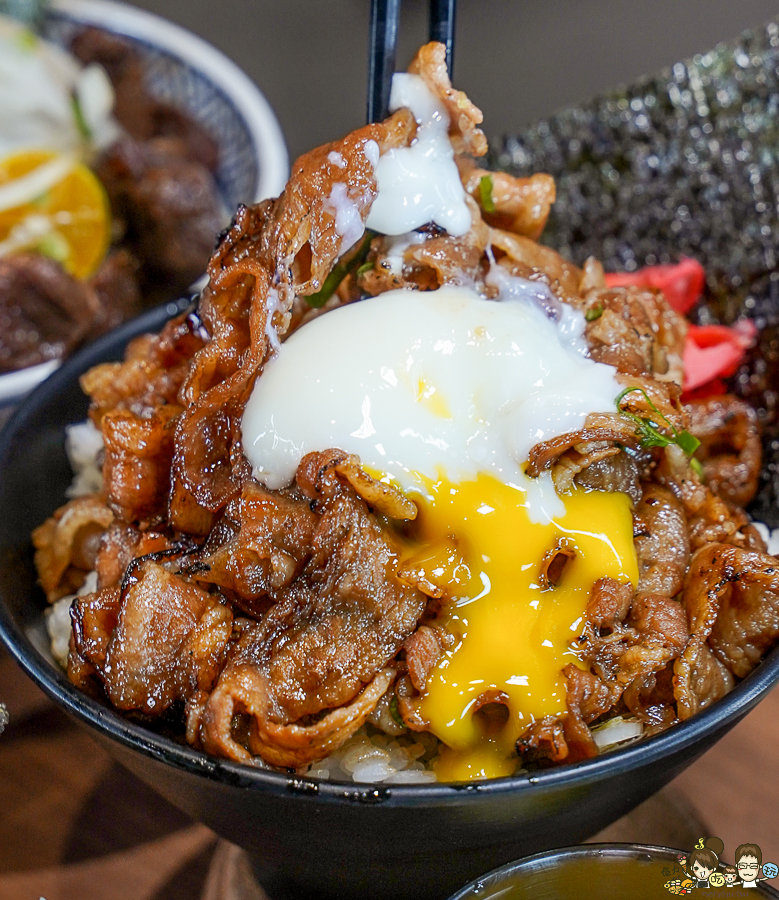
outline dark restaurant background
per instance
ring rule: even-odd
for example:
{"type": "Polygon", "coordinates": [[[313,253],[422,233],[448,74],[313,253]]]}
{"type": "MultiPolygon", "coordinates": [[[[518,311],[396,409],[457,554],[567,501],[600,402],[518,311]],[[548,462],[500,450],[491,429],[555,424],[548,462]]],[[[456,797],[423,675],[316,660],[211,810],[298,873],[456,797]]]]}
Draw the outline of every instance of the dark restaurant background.
{"type": "MultiPolygon", "coordinates": [[[[779,14],[779,3],[768,0],[536,0],[459,0],[455,60],[455,81],[484,112],[487,137],[501,135],[614,86],[703,51],[779,14]]],[[[369,0],[136,0],[136,5],[162,15],[204,37],[237,62],[265,93],[281,123],[292,159],[316,145],[335,139],[364,123],[369,0]]],[[[402,5],[398,67],[405,68],[417,46],[426,40],[427,0],[405,0],[402,5]]]]}

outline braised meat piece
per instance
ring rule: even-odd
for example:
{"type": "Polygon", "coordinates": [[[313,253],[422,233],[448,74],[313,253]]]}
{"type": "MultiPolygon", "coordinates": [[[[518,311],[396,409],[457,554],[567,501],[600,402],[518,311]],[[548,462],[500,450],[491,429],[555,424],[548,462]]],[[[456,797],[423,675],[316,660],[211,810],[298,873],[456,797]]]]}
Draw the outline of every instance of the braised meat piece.
{"type": "Polygon", "coordinates": [[[404,647],[409,678],[417,691],[422,692],[425,686],[429,674],[439,661],[446,646],[452,643],[452,637],[441,628],[422,625],[404,642],[404,647]]]}
{"type": "Polygon", "coordinates": [[[150,285],[157,279],[164,279],[171,291],[183,291],[203,273],[214,245],[214,240],[223,222],[219,198],[210,172],[200,163],[187,158],[180,141],[159,137],[141,142],[128,137],[111,146],[97,165],[97,173],[107,190],[114,215],[124,224],[124,241],[144,266],[145,282],[150,285]]]}
{"type": "Polygon", "coordinates": [[[299,575],[311,554],[316,518],[307,501],[267,490],[254,481],[248,481],[242,489],[241,496],[228,507],[225,517],[234,519],[235,530],[232,536],[216,549],[202,557],[192,577],[202,583],[215,584],[229,591],[237,604],[250,614],[260,614],[266,604],[257,605],[257,601],[286,587],[299,575]]]}
{"type": "Polygon", "coordinates": [[[100,310],[93,327],[92,336],[98,336],[140,313],[143,307],[139,281],[139,263],[129,252],[120,249],[112,251],[89,282],[100,304],[100,310]]]}
{"type": "Polygon", "coordinates": [[[121,605],[121,591],[118,586],[100,590],[94,593],[78,597],[71,607],[72,630],[68,661],[68,676],[73,683],[92,692],[96,692],[102,684],[107,649],[117,624],[121,605]]]}
{"type": "Polygon", "coordinates": [[[552,176],[538,173],[528,178],[519,178],[504,172],[492,172],[461,162],[461,173],[466,190],[480,206],[483,219],[490,226],[523,235],[537,240],[544,228],[557,191],[552,176]]]}
{"type": "Polygon", "coordinates": [[[62,357],[73,350],[93,329],[100,313],[100,304],[94,290],[66,273],[58,263],[47,257],[35,254],[20,254],[0,258],[0,374],[62,357]]]}
{"type": "Polygon", "coordinates": [[[745,403],[732,396],[715,396],[704,399],[692,401],[685,406],[690,419],[690,432],[702,442],[695,456],[702,462],[705,482],[712,491],[732,505],[745,507],[755,495],[762,466],[762,450],[756,412],[745,403]]]}
{"type": "Polygon", "coordinates": [[[713,543],[700,549],[693,558],[685,585],[683,600],[688,617],[691,637],[682,657],[675,664],[674,691],[678,701],[680,718],[686,718],[720,697],[732,687],[735,676],[740,678],[749,673],[779,634],[779,567],[775,557],[726,544],[713,543]]]}
{"type": "Polygon", "coordinates": [[[103,535],[114,521],[114,514],[98,496],[85,496],[70,501],[33,532],[32,538],[35,549],[35,560],[40,583],[47,595],[47,599],[52,602],[79,589],[83,583],[88,572],[96,566],[99,545],[103,535]]]}
{"type": "Polygon", "coordinates": [[[619,697],[621,690],[605,683],[593,673],[584,671],[569,663],[563,671],[566,682],[566,700],[569,712],[559,717],[547,716],[531,724],[520,737],[517,743],[517,752],[527,760],[544,760],[556,763],[580,761],[597,755],[598,750],[588,724],[610,709],[619,697]]]}
{"type": "Polygon", "coordinates": [[[700,550],[693,558],[684,591],[684,600],[692,635],[703,640],[707,638],[718,659],[737,677],[742,678],[754,668],[779,634],[779,563],[775,557],[725,544],[714,544],[700,550]]]}
{"type": "Polygon", "coordinates": [[[151,715],[160,714],[176,701],[186,701],[199,692],[210,690],[223,665],[232,631],[232,611],[219,598],[169,572],[157,562],[142,559],[129,570],[121,590],[121,603],[115,627],[105,652],[105,661],[102,672],[104,687],[112,703],[120,709],[141,711],[151,715]]]}
{"type": "Polygon", "coordinates": [[[593,459],[585,455],[572,466],[570,460],[570,453],[564,454],[553,471],[556,487],[561,481],[558,471],[564,463],[573,473],[573,483],[586,489],[610,492],[619,491],[629,495],[635,505],[640,501],[642,492],[640,481],[641,470],[638,458],[623,451],[593,459]]]}
{"type": "Polygon", "coordinates": [[[441,43],[431,42],[420,48],[409,67],[409,72],[420,76],[434,95],[438,96],[445,106],[450,119],[449,135],[456,153],[465,152],[477,158],[486,154],[488,148],[485,134],[478,126],[483,120],[483,114],[467,96],[464,92],[454,89],[450,82],[446,62],[445,46],[441,43]]]}
{"type": "Polygon", "coordinates": [[[205,708],[201,736],[206,748],[235,759],[246,759],[251,752],[276,765],[297,767],[324,757],[332,748],[335,733],[341,741],[359,727],[391,683],[395,673],[388,665],[417,625],[426,605],[424,594],[402,583],[395,574],[396,555],[388,533],[378,524],[365,503],[335,471],[343,456],[335,452],[305,456],[298,472],[297,485],[313,502],[318,518],[311,542],[311,556],[299,578],[275,593],[276,602],[269,612],[244,632],[205,708]],[[242,713],[252,719],[248,750],[237,742],[232,732],[233,716],[242,713]],[[347,714],[352,703],[359,704],[347,714]]]}
{"type": "Polygon", "coordinates": [[[158,335],[141,335],[128,344],[123,362],[101,364],[90,369],[80,380],[81,387],[91,400],[90,415],[95,424],[99,427],[106,412],[118,409],[127,410],[142,418],[150,416],[160,405],[178,403],[179,393],[194,355],[204,344],[208,337],[197,314],[193,313],[179,316],[169,321],[158,335]]]}
{"type": "Polygon", "coordinates": [[[467,196],[466,201],[472,213],[472,227],[464,236],[454,237],[433,226],[422,226],[412,238],[402,236],[398,238],[379,236],[373,240],[368,262],[373,262],[373,268],[359,270],[357,285],[361,291],[374,296],[389,290],[404,288],[434,290],[446,284],[465,285],[482,284],[487,270],[484,261],[484,255],[489,243],[490,230],[482,220],[472,199],[467,196]]]}
{"type": "Polygon", "coordinates": [[[112,84],[115,95],[115,115],[126,131],[133,137],[141,141],[160,136],[180,139],[185,157],[197,161],[213,172],[216,168],[218,160],[218,147],[214,139],[195,120],[151,95],[147,87],[143,62],[131,43],[117,35],[96,27],[84,27],[71,40],[71,51],[85,66],[95,62],[104,68],[112,84]]]}
{"type": "Polygon", "coordinates": [[[586,614],[588,622],[600,630],[615,632],[626,618],[630,610],[633,593],[632,585],[621,583],[611,578],[600,578],[593,584],[587,606],[586,614]]]}
{"type": "Polygon", "coordinates": [[[686,321],[671,309],[655,292],[633,287],[623,288],[604,288],[588,290],[579,305],[589,320],[584,333],[590,348],[590,356],[597,361],[613,365],[622,373],[637,375],[651,374],[660,381],[682,384],[682,357],[687,329],[686,321]]]}
{"type": "Polygon", "coordinates": [[[639,591],[659,594],[666,597],[673,597],[681,590],[689,564],[690,551],[686,518],[681,504],[670,491],[656,485],[650,484],[645,487],[643,496],[634,513],[634,537],[639,566],[639,591]]]}
{"type": "Polygon", "coordinates": [[[117,410],[107,413],[102,419],[102,431],[105,443],[104,481],[110,505],[120,520],[127,523],[158,520],[163,516],[167,507],[170,484],[170,472],[175,426],[181,408],[174,405],[166,405],[158,408],[151,416],[144,418],[126,410],[117,410]]]}

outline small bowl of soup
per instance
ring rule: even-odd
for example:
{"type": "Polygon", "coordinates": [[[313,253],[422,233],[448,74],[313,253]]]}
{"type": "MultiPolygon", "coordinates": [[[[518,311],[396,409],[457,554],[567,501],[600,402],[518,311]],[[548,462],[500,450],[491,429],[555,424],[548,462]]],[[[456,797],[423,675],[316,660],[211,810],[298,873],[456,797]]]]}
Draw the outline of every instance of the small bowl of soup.
{"type": "MultiPolygon", "coordinates": [[[[451,897],[450,900],[532,900],[579,900],[583,897],[597,897],[601,900],[655,900],[660,897],[687,895],[698,888],[698,883],[680,865],[680,858],[690,855],[670,848],[648,845],[611,843],[573,846],[533,855],[501,867],[475,880],[451,897]]],[[[765,881],[758,881],[750,895],[739,879],[729,886],[723,871],[727,866],[723,863],[710,875],[708,887],[728,891],[727,897],[779,898],[779,893],[765,881]]]]}

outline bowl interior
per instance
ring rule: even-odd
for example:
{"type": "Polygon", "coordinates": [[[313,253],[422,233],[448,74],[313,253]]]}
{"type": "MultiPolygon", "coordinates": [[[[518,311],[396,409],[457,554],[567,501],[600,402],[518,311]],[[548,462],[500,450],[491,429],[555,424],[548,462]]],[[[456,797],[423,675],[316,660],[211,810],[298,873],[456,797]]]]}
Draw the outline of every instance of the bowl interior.
{"type": "MultiPolygon", "coordinates": [[[[78,352],[29,396],[0,433],[0,634],[16,658],[40,686],[83,719],[146,752],[160,754],[187,767],[201,765],[204,754],[179,745],[119,716],[72,686],[51,656],[44,623],[45,597],[36,582],[30,532],[66,500],[65,492],[73,476],[64,450],[65,426],[87,418],[88,400],[79,387],[79,376],[98,362],[121,359],[127,342],[138,334],[159,330],[168,318],[186,309],[189,299],[160,306],[131,321],[78,352]]],[[[610,777],[680,753],[686,753],[739,720],[779,679],[779,646],[725,698],[690,719],[646,741],[630,744],[583,762],[467,786],[481,793],[497,792],[519,786],[576,784],[610,777]]],[[[241,773],[243,780],[282,785],[289,781],[288,776],[211,759],[207,772],[212,776],[228,771],[241,773]]],[[[458,789],[446,784],[393,786],[393,798],[445,795],[458,789]]],[[[322,782],[319,793],[339,793],[338,782],[322,782]]]]}

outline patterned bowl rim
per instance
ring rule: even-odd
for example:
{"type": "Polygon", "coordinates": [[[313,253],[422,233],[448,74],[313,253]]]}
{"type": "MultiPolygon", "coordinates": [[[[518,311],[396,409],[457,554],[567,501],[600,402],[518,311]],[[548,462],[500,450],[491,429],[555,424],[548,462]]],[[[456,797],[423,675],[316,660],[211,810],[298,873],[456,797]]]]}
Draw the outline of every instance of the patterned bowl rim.
{"type": "Polygon", "coordinates": [[[253,140],[258,167],[258,180],[254,201],[276,196],[283,190],[289,171],[289,160],[285,141],[278,121],[269,103],[256,85],[232,60],[201,38],[183,28],[155,14],[111,0],[52,0],[50,9],[79,22],[96,25],[106,30],[155,45],[179,57],[208,78],[222,90],[243,117],[253,140]]]}

